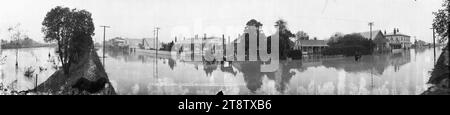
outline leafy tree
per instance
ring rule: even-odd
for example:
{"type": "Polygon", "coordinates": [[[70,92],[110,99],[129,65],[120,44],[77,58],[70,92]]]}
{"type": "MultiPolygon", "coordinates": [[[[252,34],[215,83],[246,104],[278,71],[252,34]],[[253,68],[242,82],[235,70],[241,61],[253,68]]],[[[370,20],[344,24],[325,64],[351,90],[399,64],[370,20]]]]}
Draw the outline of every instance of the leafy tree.
{"type": "Polygon", "coordinates": [[[284,59],[288,57],[288,54],[291,50],[291,45],[295,44],[288,38],[293,37],[295,37],[295,35],[291,33],[291,32],[287,27],[287,22],[282,19],[280,19],[275,22],[275,28],[276,26],[278,33],[279,31],[279,38],[280,42],[279,43],[280,55],[280,59],[284,59]]]}
{"type": "Polygon", "coordinates": [[[19,42],[21,43],[23,47],[33,47],[31,46],[35,45],[33,40],[27,36],[24,36],[24,39],[19,42]]]}
{"type": "Polygon", "coordinates": [[[365,38],[359,34],[349,34],[342,37],[337,38],[337,41],[335,42],[330,42],[328,43],[329,47],[323,52],[325,55],[338,55],[342,54],[348,56],[356,55],[357,54],[361,54],[365,55],[373,53],[372,52],[372,50],[375,45],[371,40],[365,38]]]}
{"type": "Polygon", "coordinates": [[[450,6],[449,0],[444,0],[444,3],[441,5],[445,8],[444,9],[440,9],[436,12],[433,12],[434,16],[435,14],[435,20],[434,18],[433,23],[432,25],[439,37],[440,35],[441,37],[442,38],[438,39],[440,44],[448,40],[448,35],[449,37],[448,31],[450,30],[448,30],[450,22],[449,8],[450,6]]]}
{"type": "Polygon", "coordinates": [[[306,32],[302,31],[298,31],[295,35],[297,40],[309,40],[309,36],[306,32]]]}
{"type": "Polygon", "coordinates": [[[435,19],[433,20],[433,24],[432,24],[435,31],[441,38],[438,39],[439,43],[443,43],[447,40],[447,46],[445,46],[444,50],[439,57],[431,73],[431,77],[429,79],[428,83],[430,83],[442,88],[442,87],[447,89],[450,84],[449,79],[449,73],[450,73],[448,68],[449,66],[449,54],[450,50],[448,44],[449,44],[448,39],[449,34],[448,31],[449,26],[450,22],[449,8],[450,6],[449,0],[444,0],[444,3],[441,5],[445,8],[441,9],[440,8],[437,12],[433,12],[434,16],[435,14],[435,19]]]}
{"type": "Polygon", "coordinates": [[[280,33],[280,37],[282,37],[288,39],[290,37],[295,37],[294,33],[293,35],[292,33],[287,27],[287,22],[282,19],[280,19],[276,21],[275,24],[277,25],[275,25],[278,29],[278,30],[280,33]]]}
{"type": "Polygon", "coordinates": [[[254,19],[252,19],[248,21],[246,25],[247,26],[254,26],[259,30],[261,26],[262,28],[263,24],[254,19]]]}
{"type": "Polygon", "coordinates": [[[20,25],[22,24],[19,23],[14,26],[12,26],[8,27],[8,32],[10,33],[11,39],[11,43],[12,41],[14,45],[12,46],[16,48],[16,69],[18,66],[18,48],[21,47],[20,40],[22,38],[25,36],[27,36],[22,32],[24,31],[20,29],[20,25]]]}
{"type": "Polygon", "coordinates": [[[44,42],[52,42],[56,41],[58,45],[58,55],[63,67],[64,73],[68,75],[71,63],[76,62],[79,56],[83,54],[93,47],[92,39],[91,36],[94,35],[94,25],[91,17],[91,13],[85,10],[69,9],[71,8],[58,6],[49,11],[46,15],[42,24],[43,26],[42,31],[44,34],[44,42]]]}
{"type": "Polygon", "coordinates": [[[162,48],[159,49],[161,50],[167,51],[171,51],[171,50],[174,45],[174,42],[172,41],[168,43],[162,43],[162,48]]]}
{"type": "Polygon", "coordinates": [[[333,33],[331,37],[330,35],[330,39],[328,41],[328,46],[330,43],[334,43],[338,41],[337,40],[345,36],[344,35],[344,34],[340,32],[335,32],[334,35],[333,33]]]}
{"type": "MultiPolygon", "coordinates": [[[[259,55],[259,42],[260,38],[259,40],[260,29],[263,25],[262,23],[254,19],[250,19],[252,20],[249,20],[246,24],[247,27],[252,26],[256,27],[257,33],[257,37],[256,35],[257,39],[256,38],[257,42],[256,41],[258,49],[257,48],[258,52],[257,50],[257,56],[258,60],[260,58],[259,55]]],[[[245,51],[248,52],[249,48],[248,42],[249,44],[249,39],[246,38],[245,40],[246,44],[245,51]]],[[[247,56],[250,54],[246,54],[247,56]]]]}

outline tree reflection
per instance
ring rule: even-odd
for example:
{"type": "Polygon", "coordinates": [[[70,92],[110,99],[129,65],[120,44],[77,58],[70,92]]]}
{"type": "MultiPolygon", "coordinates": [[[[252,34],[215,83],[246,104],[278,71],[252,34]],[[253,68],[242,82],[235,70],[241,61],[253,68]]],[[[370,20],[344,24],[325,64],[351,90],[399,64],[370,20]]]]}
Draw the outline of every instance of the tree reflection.
{"type": "Polygon", "coordinates": [[[211,75],[213,71],[217,70],[218,66],[217,68],[218,65],[215,63],[204,63],[203,66],[204,68],[203,69],[207,76],[210,76],[211,75]]]}
{"type": "Polygon", "coordinates": [[[168,64],[171,69],[173,70],[176,65],[176,61],[171,58],[168,59],[168,64]]]}
{"type": "Polygon", "coordinates": [[[300,72],[306,71],[309,67],[318,67],[323,66],[329,68],[342,69],[347,72],[351,72],[356,73],[360,72],[369,73],[376,75],[382,75],[387,67],[392,66],[398,69],[402,66],[410,62],[411,62],[410,50],[407,50],[397,53],[376,54],[368,56],[364,56],[360,61],[356,62],[351,58],[344,57],[336,58],[315,57],[309,58],[305,58],[301,60],[295,61],[288,61],[286,60],[280,61],[280,63],[277,70],[272,72],[260,72],[262,62],[255,61],[251,62],[233,62],[232,66],[238,70],[243,76],[246,85],[249,90],[254,93],[260,89],[263,84],[263,79],[265,76],[269,79],[275,81],[275,87],[279,93],[283,93],[285,92],[289,83],[292,77],[297,74],[293,71],[300,72]]]}
{"type": "MultiPolygon", "coordinates": [[[[262,80],[266,79],[274,81],[276,91],[280,93],[285,93],[289,90],[288,86],[292,78],[300,73],[304,72],[309,69],[319,68],[323,67],[328,68],[332,68],[340,71],[342,70],[349,73],[370,73],[371,75],[378,76],[385,74],[386,69],[390,67],[394,69],[394,73],[401,69],[401,67],[411,62],[410,50],[406,50],[398,52],[368,55],[363,56],[357,63],[352,57],[335,57],[313,56],[304,57],[300,60],[280,60],[280,62],[277,66],[277,70],[270,72],[262,72],[261,69],[262,61],[249,61],[219,62],[186,62],[180,61],[170,58],[166,58],[167,64],[173,72],[179,72],[174,70],[175,66],[185,66],[185,64],[192,65],[187,67],[195,68],[195,72],[204,72],[207,76],[211,76],[213,72],[217,71],[231,74],[234,76],[238,76],[242,75],[244,81],[247,89],[252,93],[256,93],[261,90],[265,90],[262,87],[266,82],[262,80]],[[182,64],[177,65],[177,61],[182,64]],[[198,67],[204,67],[202,69],[198,67]]],[[[147,61],[155,59],[154,55],[136,52],[137,53],[130,53],[122,51],[112,50],[107,51],[108,56],[117,59],[123,59],[127,62],[132,61],[145,63],[149,62],[151,63],[154,61],[147,61]]],[[[315,79],[316,76],[301,77],[300,84],[305,85],[305,87],[311,87],[308,85],[315,84],[309,82],[319,82],[314,80],[310,81],[307,79],[315,79]]],[[[338,79],[336,78],[327,76],[326,78],[338,79]]],[[[418,50],[417,52],[422,52],[418,50]]]]}
{"type": "Polygon", "coordinates": [[[280,61],[279,66],[277,70],[272,72],[261,72],[261,65],[264,63],[260,61],[251,61],[249,62],[235,62],[232,64],[237,70],[243,74],[243,77],[247,87],[252,93],[254,93],[260,89],[263,84],[262,80],[265,75],[269,80],[274,80],[276,83],[275,88],[276,86],[277,91],[282,93],[286,91],[286,87],[289,83],[290,79],[296,74],[290,70],[296,69],[300,69],[301,67],[301,62],[299,61],[280,61]]]}
{"type": "Polygon", "coordinates": [[[373,74],[378,75],[382,75],[387,67],[392,66],[396,68],[398,68],[410,62],[411,62],[410,50],[406,50],[401,52],[395,53],[389,53],[379,54],[369,55],[363,56],[361,60],[357,62],[350,58],[325,59],[321,61],[323,65],[323,66],[328,67],[345,70],[347,72],[357,73],[358,72],[370,72],[373,74]]]}
{"type": "Polygon", "coordinates": [[[262,83],[263,73],[260,72],[260,67],[261,63],[259,62],[236,62],[238,63],[233,63],[233,66],[237,66],[236,67],[243,75],[243,77],[246,83],[247,88],[253,93],[259,89],[260,87],[261,89],[262,83]]]}

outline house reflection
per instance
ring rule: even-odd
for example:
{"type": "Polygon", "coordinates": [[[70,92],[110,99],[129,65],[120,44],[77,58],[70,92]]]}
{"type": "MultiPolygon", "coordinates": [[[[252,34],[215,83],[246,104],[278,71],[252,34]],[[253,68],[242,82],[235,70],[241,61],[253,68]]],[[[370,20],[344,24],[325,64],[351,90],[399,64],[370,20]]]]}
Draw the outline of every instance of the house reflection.
{"type": "Polygon", "coordinates": [[[268,79],[276,81],[275,87],[279,93],[284,93],[289,82],[296,73],[294,70],[298,72],[303,72],[312,67],[318,67],[323,66],[327,68],[334,68],[338,70],[343,70],[350,73],[369,73],[375,75],[383,75],[384,71],[390,66],[393,66],[396,72],[397,72],[400,67],[410,62],[411,62],[410,50],[406,50],[398,53],[392,53],[378,54],[370,56],[364,56],[359,62],[355,62],[353,58],[336,58],[314,57],[305,58],[301,60],[295,61],[281,61],[277,70],[273,72],[260,72],[260,66],[262,62],[235,62],[231,65],[234,67],[241,73],[242,73],[247,87],[253,93],[260,89],[263,84],[263,77],[267,76],[268,79]]]}
{"type": "Polygon", "coordinates": [[[323,66],[346,70],[344,71],[348,72],[370,72],[371,74],[378,75],[382,75],[386,68],[390,66],[394,66],[394,68],[398,68],[410,62],[411,61],[410,50],[406,50],[401,52],[395,53],[391,53],[377,54],[364,56],[358,61],[353,61],[355,60],[351,58],[333,59],[324,59],[322,62],[323,66]]]}

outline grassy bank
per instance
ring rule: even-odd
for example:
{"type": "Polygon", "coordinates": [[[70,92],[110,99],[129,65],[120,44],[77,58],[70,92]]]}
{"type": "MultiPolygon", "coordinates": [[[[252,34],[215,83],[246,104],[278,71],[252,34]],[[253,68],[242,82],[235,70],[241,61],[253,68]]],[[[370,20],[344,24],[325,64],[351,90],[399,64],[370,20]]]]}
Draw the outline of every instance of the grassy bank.
{"type": "Polygon", "coordinates": [[[450,80],[449,75],[450,77],[449,62],[449,57],[448,46],[445,47],[444,50],[440,55],[435,65],[433,70],[432,70],[430,79],[429,79],[428,83],[432,85],[432,86],[428,88],[429,89],[422,93],[422,95],[450,95],[450,80]]]}
{"type": "Polygon", "coordinates": [[[69,70],[71,71],[66,76],[62,70],[57,71],[52,75],[44,82],[34,89],[33,91],[41,92],[45,92],[50,94],[65,95],[89,95],[93,94],[106,95],[114,95],[116,94],[114,89],[109,81],[108,77],[102,65],[96,52],[91,47],[91,50],[83,56],[80,62],[71,66],[69,70]]]}

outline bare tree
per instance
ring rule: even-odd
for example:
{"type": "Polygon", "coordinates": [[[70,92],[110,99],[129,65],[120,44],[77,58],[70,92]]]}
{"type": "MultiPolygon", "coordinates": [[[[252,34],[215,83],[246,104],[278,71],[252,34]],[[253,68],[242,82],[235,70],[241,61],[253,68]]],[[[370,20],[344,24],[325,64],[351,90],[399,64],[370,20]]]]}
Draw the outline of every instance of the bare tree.
{"type": "Polygon", "coordinates": [[[22,38],[25,36],[26,36],[23,31],[20,27],[20,25],[22,24],[18,23],[16,25],[8,27],[8,31],[10,34],[11,42],[15,43],[14,46],[16,49],[16,67],[18,67],[18,48],[21,47],[20,40],[22,38]]]}

